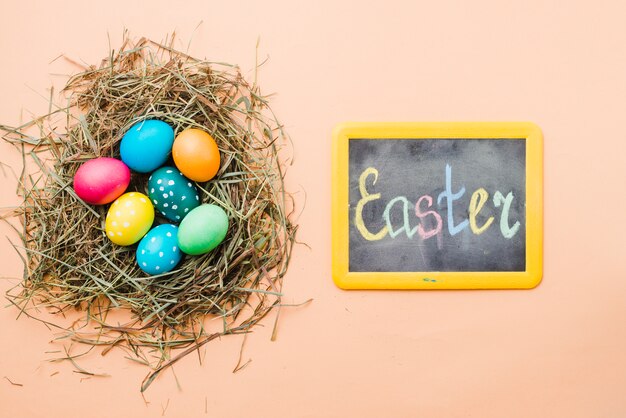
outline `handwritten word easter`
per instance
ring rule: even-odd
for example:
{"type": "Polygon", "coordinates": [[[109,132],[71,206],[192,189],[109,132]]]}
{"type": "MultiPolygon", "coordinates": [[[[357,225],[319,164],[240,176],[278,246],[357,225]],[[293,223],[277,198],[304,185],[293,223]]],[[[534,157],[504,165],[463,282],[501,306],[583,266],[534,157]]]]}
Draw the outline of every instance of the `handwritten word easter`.
{"type": "MultiPolygon", "coordinates": [[[[371,193],[367,188],[366,184],[368,177],[373,176],[372,187],[376,184],[379,174],[377,168],[369,167],[360,174],[359,185],[360,199],[357,204],[354,216],[354,223],[358,231],[368,241],[378,241],[389,235],[392,239],[403,233],[410,239],[417,233],[422,241],[437,236],[440,248],[444,221],[438,211],[433,208],[433,197],[429,195],[421,195],[414,205],[404,196],[398,196],[388,201],[382,216],[386,226],[373,233],[365,224],[363,217],[363,210],[367,204],[381,198],[381,193],[371,193]],[[403,222],[401,226],[394,226],[391,221],[390,212],[399,204],[403,212],[403,222]],[[424,228],[424,222],[427,217],[432,217],[435,226],[429,229],[424,228]],[[414,215],[419,219],[420,223],[416,227],[411,226],[411,213],[412,206],[414,215]]],[[[447,211],[447,231],[453,237],[468,227],[476,235],[481,235],[494,223],[494,217],[490,216],[482,225],[478,224],[477,216],[489,199],[489,193],[483,188],[479,188],[472,193],[468,209],[468,218],[456,224],[454,220],[454,202],[461,199],[466,191],[464,186],[454,193],[452,183],[452,167],[446,163],[445,174],[445,189],[437,198],[437,205],[441,206],[445,200],[447,211]]],[[[510,209],[515,197],[511,191],[504,195],[499,191],[495,191],[491,202],[497,208],[501,208],[499,223],[500,232],[504,238],[511,239],[520,230],[520,223],[517,219],[511,226],[509,218],[510,209]]]]}

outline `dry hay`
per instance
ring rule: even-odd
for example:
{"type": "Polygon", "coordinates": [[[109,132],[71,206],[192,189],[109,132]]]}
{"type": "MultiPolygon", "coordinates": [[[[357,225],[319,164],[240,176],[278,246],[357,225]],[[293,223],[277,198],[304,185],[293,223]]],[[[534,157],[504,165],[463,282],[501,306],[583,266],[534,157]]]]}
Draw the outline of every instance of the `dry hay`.
{"type": "MultiPolygon", "coordinates": [[[[16,128],[1,126],[4,139],[18,146],[26,166],[36,167],[34,171],[22,170],[17,191],[24,201],[12,214],[21,220],[21,245],[15,245],[25,264],[23,281],[7,293],[8,299],[26,315],[36,317],[37,309],[45,307],[59,316],[73,309],[85,312],[86,318],[70,326],[53,325],[62,331],[60,337],[91,346],[103,346],[103,353],[114,347],[126,348],[131,358],[153,368],[141,387],[144,391],[160,372],[204,344],[222,335],[246,333],[275,307],[280,307],[282,278],[286,272],[296,229],[289,218],[278,149],[288,139],[255,82],[249,85],[236,66],[197,59],[166,45],[143,39],[135,43],[126,38],[120,49],[114,51],[98,66],[92,66],[70,78],[64,90],[69,104],[16,128]],[[216,178],[198,185],[204,203],[214,203],[225,209],[231,219],[227,238],[216,250],[201,256],[187,256],[175,271],[157,276],[147,277],[135,263],[135,246],[122,247],[112,244],[104,234],[104,221],[108,206],[88,206],[76,196],[72,187],[73,175],[83,162],[96,157],[119,157],[119,143],[125,131],[136,122],[151,118],[167,121],[177,132],[190,127],[205,129],[216,139],[222,156],[222,166],[216,178]],[[132,312],[128,324],[108,323],[107,314],[116,309],[132,312]],[[221,323],[218,330],[207,330],[206,318],[217,318],[221,323]]],[[[134,173],[128,190],[146,193],[147,175],[134,173]]],[[[69,352],[65,358],[78,366],[69,352]]]]}

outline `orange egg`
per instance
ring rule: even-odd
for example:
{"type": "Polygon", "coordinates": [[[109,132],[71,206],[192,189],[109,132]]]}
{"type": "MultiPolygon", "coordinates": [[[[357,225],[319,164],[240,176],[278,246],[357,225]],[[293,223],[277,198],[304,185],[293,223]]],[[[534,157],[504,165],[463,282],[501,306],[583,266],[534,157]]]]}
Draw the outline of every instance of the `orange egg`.
{"type": "Polygon", "coordinates": [[[189,128],[184,130],[178,134],[174,142],[172,150],[172,154],[176,167],[188,178],[198,182],[204,182],[209,180],[216,175],[220,167],[220,154],[216,142],[208,133],[202,130],[193,128],[189,128]]]}

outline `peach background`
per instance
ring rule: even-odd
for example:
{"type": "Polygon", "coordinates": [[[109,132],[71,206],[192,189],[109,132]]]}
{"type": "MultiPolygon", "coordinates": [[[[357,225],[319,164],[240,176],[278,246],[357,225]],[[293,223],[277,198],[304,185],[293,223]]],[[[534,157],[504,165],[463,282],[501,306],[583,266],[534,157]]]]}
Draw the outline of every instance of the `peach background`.
{"type": "MultiPolygon", "coordinates": [[[[367,7],[363,1],[225,1],[147,2],[29,1],[3,2],[0,30],[0,122],[17,124],[22,110],[40,114],[47,110],[46,91],[50,84],[63,85],[64,78],[49,74],[68,71],[62,61],[48,64],[61,53],[94,64],[108,52],[107,30],[115,47],[125,26],[135,35],[162,39],[175,28],[184,47],[194,31],[191,54],[239,64],[251,75],[257,38],[261,37],[260,57],[271,57],[259,76],[265,93],[277,92],[272,104],[294,139],[295,162],[288,173],[288,184],[302,208],[299,239],[311,245],[297,247],[284,289],[286,303],[315,299],[307,308],[283,309],[277,342],[269,342],[273,318],[249,337],[243,356],[253,360],[245,370],[232,375],[241,341],[240,337],[227,338],[206,347],[206,361],[201,367],[192,355],[175,367],[181,391],[169,371],[148,390],[145,404],[137,389],[146,371],[117,355],[90,355],[80,365],[112,376],[82,380],[68,364],[49,364],[52,334],[34,321],[18,319],[14,309],[0,309],[0,416],[93,417],[129,416],[210,417],[262,416],[301,417],[626,417],[626,301],[625,227],[626,77],[626,7],[622,1],[386,1],[367,7]],[[330,277],[330,132],[335,123],[347,120],[530,120],[542,127],[545,137],[545,281],[532,291],[348,292],[335,288],[330,277]],[[3,376],[24,385],[13,387],[3,376]]],[[[21,276],[21,264],[5,238],[0,241],[3,276],[21,276]]],[[[0,206],[15,204],[13,179],[1,176],[0,206]]],[[[0,160],[17,168],[17,156],[1,143],[0,160]]],[[[1,292],[16,281],[1,279],[1,292]]]]}

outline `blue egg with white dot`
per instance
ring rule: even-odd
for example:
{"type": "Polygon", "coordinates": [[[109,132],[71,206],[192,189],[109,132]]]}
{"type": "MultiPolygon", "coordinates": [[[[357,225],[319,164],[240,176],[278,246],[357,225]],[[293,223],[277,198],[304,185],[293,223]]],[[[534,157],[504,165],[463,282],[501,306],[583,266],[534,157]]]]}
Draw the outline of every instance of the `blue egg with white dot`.
{"type": "Polygon", "coordinates": [[[187,178],[177,169],[173,167],[165,166],[153,172],[148,180],[148,195],[155,208],[156,213],[161,215],[173,222],[179,223],[190,211],[200,205],[200,195],[197,188],[192,181],[187,178]]]}
{"type": "Polygon", "coordinates": [[[139,243],[136,252],[136,257],[139,267],[146,273],[150,275],[155,275],[169,272],[175,268],[182,258],[182,254],[178,246],[177,237],[178,227],[170,224],[162,224],[149,231],[142,239],[139,243]]]}
{"type": "Polygon", "coordinates": [[[150,119],[136,123],[130,127],[123,137],[120,144],[120,152],[122,161],[131,169],[137,172],[143,173],[147,173],[152,171],[163,165],[167,160],[171,152],[174,140],[174,129],[168,124],[160,120],[150,119]]]}

